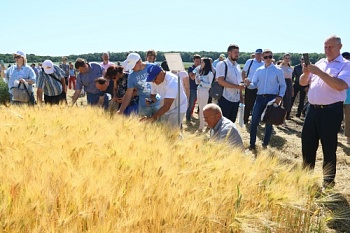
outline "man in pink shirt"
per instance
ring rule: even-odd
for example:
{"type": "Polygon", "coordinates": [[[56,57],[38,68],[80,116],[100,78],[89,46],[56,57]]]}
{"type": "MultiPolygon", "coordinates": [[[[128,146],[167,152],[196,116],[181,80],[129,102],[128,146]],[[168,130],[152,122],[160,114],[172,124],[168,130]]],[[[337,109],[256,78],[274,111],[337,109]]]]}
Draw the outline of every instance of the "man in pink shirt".
{"type": "Polygon", "coordinates": [[[112,65],[114,65],[114,63],[109,61],[109,54],[108,52],[104,52],[101,57],[103,61],[103,62],[100,63],[100,64],[104,69],[104,73],[106,72],[108,67],[112,65]]]}
{"type": "Polygon", "coordinates": [[[324,41],[324,49],[326,57],[317,62],[315,65],[311,64],[307,66],[303,65],[303,73],[300,78],[300,85],[305,86],[310,84],[308,95],[309,102],[310,102],[301,135],[302,141],[303,167],[313,169],[315,166],[316,154],[319,144],[319,140],[321,140],[324,160],[323,163],[323,187],[330,188],[336,185],[334,181],[336,173],[336,153],[338,140],[337,135],[343,119],[343,102],[346,97],[346,91],[350,85],[350,62],[343,58],[340,52],[342,46],[340,37],[332,36],[324,41]]]}

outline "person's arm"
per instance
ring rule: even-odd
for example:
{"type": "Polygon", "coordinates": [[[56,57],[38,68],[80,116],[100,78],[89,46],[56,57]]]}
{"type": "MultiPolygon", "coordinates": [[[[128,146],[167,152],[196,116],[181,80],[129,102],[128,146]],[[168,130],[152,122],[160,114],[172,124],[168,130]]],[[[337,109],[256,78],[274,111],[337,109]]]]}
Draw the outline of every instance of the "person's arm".
{"type": "Polygon", "coordinates": [[[123,114],[123,113],[127,107],[130,103],[132,96],[133,96],[134,88],[127,88],[126,92],[123,98],[122,103],[119,110],[116,112],[119,114],[123,114]]]}
{"type": "Polygon", "coordinates": [[[5,71],[6,69],[4,65],[2,63],[1,66],[1,78],[5,78],[5,71]]]}
{"type": "Polygon", "coordinates": [[[28,77],[24,79],[21,79],[18,81],[23,82],[27,82],[29,84],[35,84],[36,80],[36,75],[33,69],[31,68],[29,68],[28,77]]]}
{"type": "Polygon", "coordinates": [[[97,105],[98,107],[102,107],[104,102],[105,97],[105,93],[104,95],[101,96],[100,94],[99,99],[97,105]]]}
{"type": "Polygon", "coordinates": [[[338,90],[336,91],[341,91],[345,90],[349,88],[346,82],[341,79],[332,77],[331,75],[323,71],[315,65],[311,64],[307,66],[307,67],[310,72],[318,76],[328,85],[333,89],[338,90]]]}
{"type": "Polygon", "coordinates": [[[65,93],[67,93],[67,88],[66,84],[65,79],[63,76],[61,79],[62,89],[62,91],[65,93]]]}
{"type": "Polygon", "coordinates": [[[243,69],[241,73],[242,78],[243,82],[246,78],[246,73],[243,69]]]}
{"type": "Polygon", "coordinates": [[[76,89],[72,98],[72,106],[73,106],[79,97],[81,92],[81,90],[76,89]]]}
{"type": "Polygon", "coordinates": [[[39,105],[43,104],[42,103],[42,101],[43,89],[39,88],[37,90],[37,100],[39,105]]]}
{"type": "Polygon", "coordinates": [[[283,71],[280,68],[277,72],[277,76],[279,87],[279,92],[277,97],[276,98],[275,103],[279,104],[282,100],[284,95],[285,95],[286,88],[287,88],[285,80],[283,71]]]}
{"type": "Polygon", "coordinates": [[[169,110],[175,99],[171,98],[165,98],[164,101],[164,103],[162,107],[150,117],[148,119],[152,121],[155,121],[156,120],[163,115],[168,111],[169,111],[169,110]]]}
{"type": "Polygon", "coordinates": [[[187,98],[189,98],[190,94],[189,77],[190,76],[187,76],[183,78],[183,84],[185,91],[185,95],[186,93],[187,98]]]}
{"type": "Polygon", "coordinates": [[[242,85],[234,84],[230,83],[225,80],[224,81],[224,76],[220,76],[219,78],[218,76],[218,83],[222,86],[228,88],[232,88],[240,90],[244,90],[246,88],[242,85]]]}

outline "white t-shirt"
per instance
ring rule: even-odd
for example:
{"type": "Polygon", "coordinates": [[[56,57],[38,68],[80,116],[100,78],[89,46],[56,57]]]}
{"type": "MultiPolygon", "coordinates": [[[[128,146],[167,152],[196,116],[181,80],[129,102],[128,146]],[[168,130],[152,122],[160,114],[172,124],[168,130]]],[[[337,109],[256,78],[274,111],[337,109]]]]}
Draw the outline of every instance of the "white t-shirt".
{"type": "MultiPolygon", "coordinates": [[[[177,113],[178,109],[178,77],[170,72],[166,72],[166,74],[163,82],[158,85],[152,82],[151,85],[151,94],[156,96],[157,92],[160,96],[160,106],[163,106],[165,97],[166,98],[170,98],[175,99],[169,110],[164,114],[166,115],[174,113],[177,113]]],[[[182,113],[186,112],[187,108],[187,98],[183,87],[181,79],[180,81],[180,113],[182,113]]]]}
{"type": "MultiPolygon", "coordinates": [[[[217,78],[221,77],[225,77],[225,66],[224,62],[226,62],[227,66],[228,66],[226,78],[226,81],[232,84],[234,84],[239,85],[242,81],[241,73],[241,69],[238,63],[236,61],[233,65],[232,63],[229,59],[225,59],[227,60],[222,61],[217,64],[216,71],[216,76],[217,78]]],[[[235,88],[228,88],[224,87],[223,96],[226,99],[231,102],[239,102],[240,100],[240,90],[235,88]]]]}

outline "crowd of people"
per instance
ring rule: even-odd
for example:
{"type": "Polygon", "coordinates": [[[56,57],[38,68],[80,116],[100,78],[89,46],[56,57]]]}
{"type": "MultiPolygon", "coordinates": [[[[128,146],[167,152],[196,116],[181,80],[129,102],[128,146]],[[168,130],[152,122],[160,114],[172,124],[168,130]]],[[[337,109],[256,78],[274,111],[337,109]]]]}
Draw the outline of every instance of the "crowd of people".
{"type": "MultiPolygon", "coordinates": [[[[275,62],[273,52],[268,49],[257,49],[241,68],[237,61],[239,57],[239,46],[234,44],[228,46],[226,55],[222,54],[215,60],[195,54],[193,58],[193,65],[186,71],[170,71],[166,60],[160,64],[155,62],[157,55],[154,50],[147,51],[145,62],[138,53],[130,53],[120,65],[109,62],[109,53],[102,53],[102,63],[88,62],[80,57],[73,63],[63,57],[60,66],[54,65],[52,61],[46,60],[39,66],[27,65],[26,54],[20,50],[13,54],[16,64],[6,69],[2,63],[1,76],[8,84],[12,104],[47,104],[67,103],[67,88],[74,89],[73,106],[82,93],[86,94],[88,104],[109,109],[111,113],[127,115],[138,114],[143,122],[162,122],[180,130],[185,117],[187,125],[191,123],[196,106],[198,106],[199,124],[198,133],[203,132],[206,128],[210,128],[210,137],[215,140],[226,140],[235,147],[243,150],[243,141],[235,124],[240,104],[245,103],[243,120],[250,133],[249,150],[256,151],[257,130],[264,110],[269,102],[274,102],[278,105],[282,104],[287,112],[284,125],[293,117],[305,116],[302,132],[302,146],[303,164],[305,168],[313,169],[315,165],[316,151],[321,140],[324,158],[324,186],[333,186],[336,172],[336,162],[337,136],[343,120],[343,107],[345,111],[345,135],[350,145],[350,54],[346,52],[341,54],[341,39],[335,35],[325,39],[324,47],[325,57],[315,64],[305,64],[303,56],[300,57],[300,63],[293,66],[290,62],[290,54],[286,53],[281,61],[275,62]],[[214,81],[223,87],[222,97],[215,101],[208,95],[214,81]],[[24,103],[14,98],[21,83],[25,84],[30,100],[24,103]],[[299,93],[299,102],[296,115],[291,115],[292,106],[299,93]],[[34,98],[33,83],[37,88],[36,99],[34,98]],[[306,96],[308,96],[308,101],[305,105],[306,96]]],[[[267,148],[272,135],[273,126],[267,122],[261,148],[267,148]]]]}

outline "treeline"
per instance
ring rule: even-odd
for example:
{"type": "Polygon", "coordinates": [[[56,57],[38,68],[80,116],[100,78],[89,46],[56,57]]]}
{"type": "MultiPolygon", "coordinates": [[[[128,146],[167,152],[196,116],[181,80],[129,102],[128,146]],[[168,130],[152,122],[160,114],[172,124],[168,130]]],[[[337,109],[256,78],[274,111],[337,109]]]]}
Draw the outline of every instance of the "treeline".
{"type": "MultiPolygon", "coordinates": [[[[225,52],[199,51],[200,52],[180,52],[176,51],[164,52],[158,51],[156,61],[161,61],[165,60],[164,53],[180,53],[182,58],[183,62],[192,62],[192,58],[194,54],[198,54],[204,57],[210,57],[214,60],[218,58],[221,53],[228,54],[225,52]]],[[[42,62],[48,59],[54,62],[61,62],[62,57],[58,56],[40,56],[33,54],[27,54],[27,59],[28,63],[35,63],[42,62]]],[[[88,61],[102,61],[101,57],[102,53],[87,53],[89,54],[72,55],[66,56],[69,61],[75,61],[79,57],[86,59],[88,61]]],[[[122,61],[126,59],[128,52],[120,52],[116,53],[114,52],[110,52],[110,61],[122,61]]],[[[244,64],[253,52],[241,52],[238,61],[239,64],[244,64]]],[[[13,54],[0,54],[0,60],[4,60],[5,63],[14,63],[13,54]]],[[[300,59],[301,54],[297,53],[290,53],[291,57],[291,62],[293,66],[300,63],[299,59],[300,59]]],[[[311,53],[309,55],[311,63],[314,63],[325,55],[322,53],[311,53]]],[[[283,59],[283,53],[275,53],[273,58],[277,61],[283,59]]],[[[146,51],[131,51],[139,53],[144,61],[146,57],[146,51]]]]}

